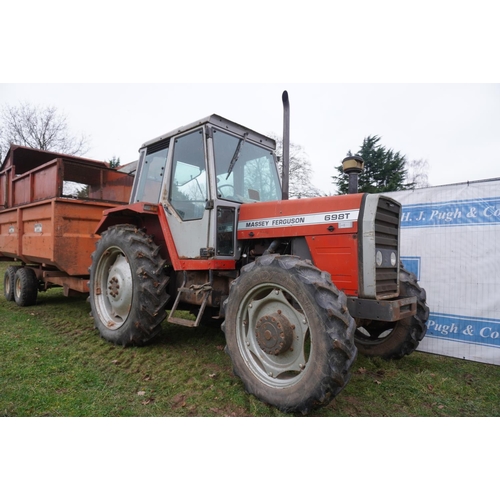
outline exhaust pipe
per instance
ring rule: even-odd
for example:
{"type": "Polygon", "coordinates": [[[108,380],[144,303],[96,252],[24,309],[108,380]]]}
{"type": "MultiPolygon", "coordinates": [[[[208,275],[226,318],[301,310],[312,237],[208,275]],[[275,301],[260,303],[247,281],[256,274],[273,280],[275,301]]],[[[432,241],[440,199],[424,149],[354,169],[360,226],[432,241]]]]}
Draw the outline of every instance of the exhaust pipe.
{"type": "Polygon", "coordinates": [[[282,200],[289,200],[289,161],[290,139],[290,109],[288,96],[288,92],[285,90],[282,95],[284,117],[283,120],[283,148],[282,171],[282,200]]]}
{"type": "Polygon", "coordinates": [[[359,175],[363,172],[364,168],[364,162],[363,158],[357,155],[345,157],[342,162],[343,172],[349,176],[349,183],[348,194],[354,194],[358,193],[358,181],[359,175]]]}

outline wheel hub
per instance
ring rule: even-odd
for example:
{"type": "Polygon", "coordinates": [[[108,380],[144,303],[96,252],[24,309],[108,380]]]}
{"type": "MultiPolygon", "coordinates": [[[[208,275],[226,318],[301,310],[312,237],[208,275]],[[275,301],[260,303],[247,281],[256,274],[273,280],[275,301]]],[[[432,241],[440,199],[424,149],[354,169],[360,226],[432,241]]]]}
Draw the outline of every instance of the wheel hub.
{"type": "Polygon", "coordinates": [[[289,350],[292,345],[294,336],[294,327],[287,318],[279,312],[263,316],[256,322],[255,332],[256,338],[259,346],[265,353],[273,355],[279,355],[289,350]]]}
{"type": "Polygon", "coordinates": [[[120,288],[120,283],[116,276],[113,276],[109,281],[108,285],[109,293],[112,297],[116,298],[118,296],[120,288]]]}
{"type": "Polygon", "coordinates": [[[132,302],[133,290],[131,269],[127,259],[120,253],[116,252],[108,258],[114,260],[108,269],[106,269],[106,262],[103,263],[103,276],[106,280],[106,299],[103,304],[107,313],[114,322],[119,318],[124,321],[128,316],[132,302]]]}

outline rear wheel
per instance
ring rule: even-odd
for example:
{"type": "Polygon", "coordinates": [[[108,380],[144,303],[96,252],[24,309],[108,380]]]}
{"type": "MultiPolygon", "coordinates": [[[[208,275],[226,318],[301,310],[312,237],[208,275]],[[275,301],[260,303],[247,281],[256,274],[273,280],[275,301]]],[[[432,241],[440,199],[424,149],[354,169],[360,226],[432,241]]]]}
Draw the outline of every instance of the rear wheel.
{"type": "Polygon", "coordinates": [[[27,307],[36,304],[38,289],[38,280],[34,271],[34,270],[28,267],[19,267],[15,273],[13,293],[16,304],[21,307],[27,307]]]}
{"type": "Polygon", "coordinates": [[[356,356],[354,341],[354,321],[348,312],[345,295],[336,289],[327,273],[322,272],[308,262],[292,256],[266,255],[243,268],[240,277],[233,282],[229,296],[224,305],[225,320],[222,326],[225,333],[228,353],[232,359],[234,372],[242,381],[247,392],[285,412],[299,412],[305,414],[314,408],[328,404],[342,389],[350,378],[349,370],[356,356]]]}
{"type": "Polygon", "coordinates": [[[125,346],[134,345],[141,345],[153,338],[161,331],[161,324],[166,316],[165,305],[168,299],[167,286],[169,279],[165,271],[165,260],[161,258],[158,247],[151,238],[131,225],[117,225],[104,232],[96,247],[96,251],[92,255],[92,265],[90,271],[90,305],[95,324],[102,337],[111,342],[125,346]]]}
{"type": "Polygon", "coordinates": [[[4,274],[4,295],[7,301],[14,301],[14,297],[15,277],[18,267],[14,266],[9,266],[6,270],[4,274]]]}
{"type": "Polygon", "coordinates": [[[414,274],[401,267],[400,272],[400,299],[413,296],[417,298],[417,314],[392,323],[377,321],[373,321],[357,328],[355,336],[358,351],[367,356],[377,356],[386,359],[399,359],[412,353],[417,347],[426,334],[427,328],[426,322],[429,316],[429,309],[426,304],[426,291],[420,287],[414,274]]]}

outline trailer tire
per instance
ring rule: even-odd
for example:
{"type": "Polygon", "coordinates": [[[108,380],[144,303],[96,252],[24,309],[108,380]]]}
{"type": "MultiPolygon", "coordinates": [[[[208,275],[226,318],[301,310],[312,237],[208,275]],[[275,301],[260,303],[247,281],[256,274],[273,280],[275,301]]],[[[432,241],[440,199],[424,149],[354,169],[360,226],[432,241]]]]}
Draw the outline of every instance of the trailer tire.
{"type": "Polygon", "coordinates": [[[95,252],[91,255],[92,261],[89,284],[91,312],[97,328],[104,339],[115,344],[125,346],[142,346],[161,332],[162,323],[166,316],[165,305],[168,299],[167,288],[169,280],[165,270],[166,261],[160,256],[160,247],[153,242],[152,238],[132,225],[125,224],[112,227],[102,233],[101,238],[97,243],[95,252]]]}
{"type": "Polygon", "coordinates": [[[375,321],[357,328],[355,337],[358,350],[361,354],[371,357],[380,357],[384,359],[400,359],[414,352],[425,335],[427,330],[426,322],[429,316],[429,309],[426,303],[426,291],[419,286],[416,276],[401,266],[400,271],[400,299],[412,296],[417,297],[417,311],[415,315],[392,323],[375,321]]]}
{"type": "Polygon", "coordinates": [[[294,256],[285,256],[269,254],[242,268],[241,274],[232,284],[229,295],[224,304],[224,322],[222,326],[226,339],[226,351],[232,359],[234,374],[242,380],[245,390],[262,401],[277,407],[280,411],[305,414],[318,407],[328,404],[344,387],[350,379],[350,368],[356,357],[354,338],[355,323],[348,311],[345,294],[334,286],[328,273],[320,271],[309,262],[294,256]]]}
{"type": "Polygon", "coordinates": [[[4,274],[4,296],[7,301],[14,301],[14,296],[15,278],[16,272],[18,268],[17,266],[8,266],[4,274]]]}
{"type": "Polygon", "coordinates": [[[38,289],[38,280],[34,271],[34,270],[28,267],[19,267],[15,273],[14,286],[13,293],[14,291],[14,299],[17,305],[21,307],[28,307],[36,304],[38,289]]]}

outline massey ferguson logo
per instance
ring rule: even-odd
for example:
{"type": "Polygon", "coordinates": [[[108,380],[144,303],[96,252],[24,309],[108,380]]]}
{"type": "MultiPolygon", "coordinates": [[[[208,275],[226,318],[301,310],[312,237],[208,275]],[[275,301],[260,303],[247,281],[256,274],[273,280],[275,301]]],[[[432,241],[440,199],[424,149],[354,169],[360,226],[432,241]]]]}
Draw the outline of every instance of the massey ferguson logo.
{"type": "Polygon", "coordinates": [[[271,226],[288,226],[300,224],[305,224],[306,218],[304,217],[294,217],[290,218],[276,219],[268,220],[264,220],[248,221],[244,222],[246,228],[264,227],[271,226]]]}
{"type": "Polygon", "coordinates": [[[274,218],[247,220],[239,221],[238,226],[238,230],[244,230],[258,228],[263,229],[281,227],[290,227],[300,225],[309,225],[327,223],[338,223],[353,222],[357,221],[359,214],[359,210],[350,210],[331,213],[308,214],[274,218]]]}

